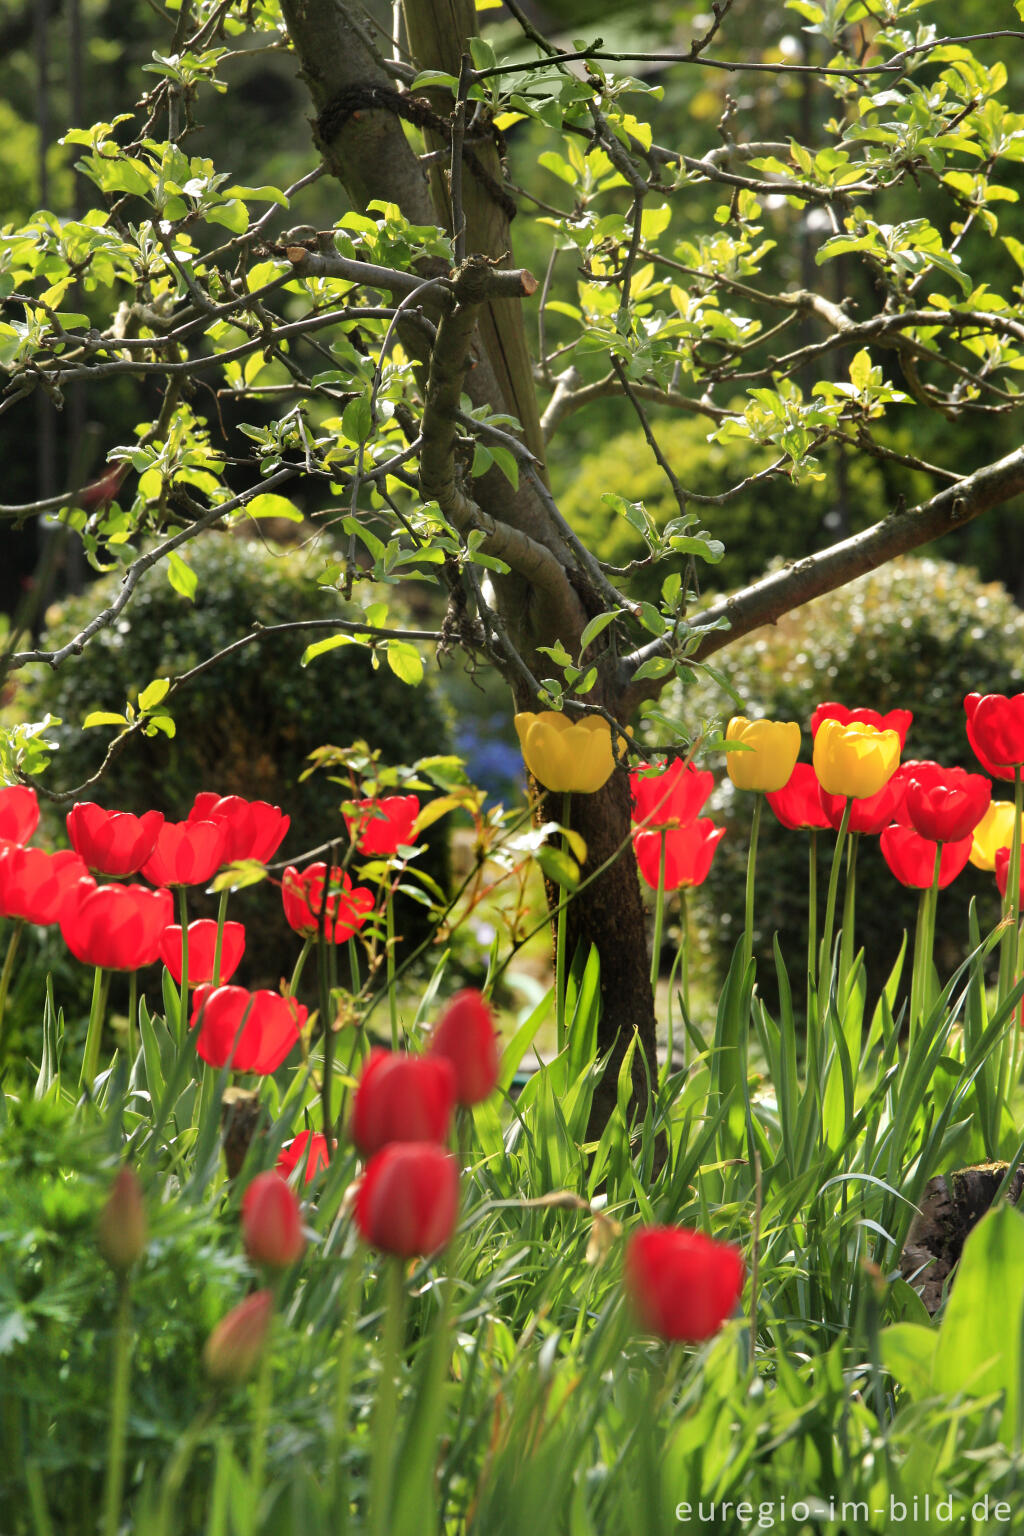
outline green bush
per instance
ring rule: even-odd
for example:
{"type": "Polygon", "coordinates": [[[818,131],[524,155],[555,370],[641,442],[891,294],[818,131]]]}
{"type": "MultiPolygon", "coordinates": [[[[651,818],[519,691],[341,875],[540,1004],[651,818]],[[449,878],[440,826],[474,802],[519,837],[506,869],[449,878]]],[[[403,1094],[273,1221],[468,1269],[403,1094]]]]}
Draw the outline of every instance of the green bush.
{"type": "MultiPolygon", "coordinates": [[[[891,486],[877,463],[862,456],[840,462],[837,452],[823,461],[824,479],[795,488],[786,477],[774,477],[753,486],[721,506],[690,504],[711,535],[725,544],[725,557],[715,566],[699,563],[697,575],[702,589],[728,590],[752,580],[779,554],[798,559],[867,524],[894,502],[896,490],[915,495],[908,478],[891,486]],[[845,518],[839,509],[841,499],[848,506],[845,518]]],[[[635,529],[601,500],[603,493],[614,492],[631,501],[641,500],[659,528],[680,515],[676,500],[639,427],[610,439],[599,449],[570,464],[554,462],[552,473],[561,509],[582,538],[604,560],[618,566],[645,557],[645,544],[635,529]]],[[[677,418],[653,423],[659,446],[684,489],[704,495],[718,495],[764,468],[771,460],[764,451],[735,440],[723,445],[706,439],[712,423],[700,418],[677,418]]],[[[682,569],[682,557],[637,574],[629,591],[654,599],[671,567],[682,569]]]]}
{"type": "MultiPolygon", "coordinates": [[[[299,659],[312,637],[306,630],[247,645],[200,675],[172,699],[176,736],[134,737],[97,784],[80,795],[116,810],[160,809],[173,820],[185,817],[198,790],[210,790],[278,803],[293,819],[279,857],[295,858],[346,832],[338,807],[348,794],[320,772],[299,783],[309,753],[327,743],[342,747],[364,738],[386,764],[410,763],[420,756],[449,750],[445,712],[432,685],[406,686],[383,664],[375,670],[366,651],[353,646],[334,651],[302,669],[299,659]]],[[[92,640],[83,654],[27,682],[15,705],[37,717],[47,710],[65,722],[55,733],[61,745],[49,777],[62,788],[81,784],[100,767],[110,736],[109,729],[79,729],[91,710],[119,710],[155,677],[181,673],[222,649],[257,623],[268,626],[297,619],[339,616],[338,594],[315,585],[313,565],[301,552],[220,534],[204,536],[189,546],[189,561],[199,580],[194,604],[173,591],[161,566],[145,574],[122,617],[92,640]]],[[[250,929],[245,980],[249,985],[275,985],[294,963],[294,937],[282,920],[277,890],[257,888],[235,898],[233,905],[250,929]]],[[[43,646],[60,647],[115,595],[121,577],[113,574],[50,611],[43,646]]],[[[443,885],[448,875],[444,823],[430,829],[431,851],[423,866],[443,885]]],[[[410,902],[399,912],[399,933],[421,931],[423,910],[410,902]]]]}
{"type": "MultiPolygon", "coordinates": [[[[970,691],[1013,693],[1024,689],[1024,616],[1000,585],[981,585],[969,570],[932,559],[905,559],[877,571],[758,632],[747,645],[714,659],[744,702],[746,715],[798,721],[805,733],[801,758],[811,759],[810,716],[817,703],[829,700],[883,711],[902,706],[915,713],[903,758],[930,759],[979,771],[964,730],[963,696],[970,691]]],[[[756,906],[759,983],[766,999],[774,997],[773,935],[779,933],[797,1003],[800,997],[806,952],[808,834],[784,831],[767,808],[761,823],[756,906]]],[[[743,887],[752,798],[723,780],[712,803],[714,817],[729,824],[707,881],[690,902],[701,950],[720,978],[742,925],[743,887]]],[[[904,929],[913,935],[918,896],[900,885],[887,869],[875,839],[862,838],[857,867],[857,944],[865,947],[870,984],[878,988],[895,960],[904,929]]],[[[948,976],[967,948],[969,901],[977,896],[983,932],[999,919],[994,877],[969,866],[939,898],[935,953],[941,976],[948,976]]],[[[704,674],[668,705],[693,731],[704,717],[738,712],[729,697],[704,674]]],[[[827,882],[832,834],[820,833],[819,900],[827,882]]],[[[1009,798],[1007,785],[996,785],[996,798],[1009,798]]]]}

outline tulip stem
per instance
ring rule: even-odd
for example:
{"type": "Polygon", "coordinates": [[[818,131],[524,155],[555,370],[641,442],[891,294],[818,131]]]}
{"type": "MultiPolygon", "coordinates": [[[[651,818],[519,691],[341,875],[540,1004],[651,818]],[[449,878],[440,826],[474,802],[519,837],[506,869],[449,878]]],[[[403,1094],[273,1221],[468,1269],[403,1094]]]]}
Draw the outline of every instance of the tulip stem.
{"type": "Polygon", "coordinates": [[[659,977],[663,927],[667,847],[666,831],[662,829],[659,833],[660,839],[659,866],[654,915],[654,926],[652,942],[651,973],[651,983],[652,995],[656,997],[657,987],[659,977]]]}
{"type": "Polygon", "coordinates": [[[225,890],[220,893],[218,906],[217,925],[212,976],[214,987],[221,985],[221,965],[224,931],[230,894],[230,890],[225,890]]]}
{"type": "Polygon", "coordinates": [[[329,1144],[333,1136],[332,1098],[335,1034],[331,1012],[331,1002],[328,967],[327,940],[320,936],[317,942],[317,952],[320,1012],[323,1043],[323,1059],[321,1093],[321,1111],[324,1134],[329,1144]]]}
{"type": "Polygon", "coordinates": [[[262,1500],[265,1479],[266,1448],[272,1396],[273,1353],[267,1340],[267,1346],[262,1351],[255,1384],[249,1477],[249,1495],[247,1513],[250,1521],[249,1530],[254,1533],[260,1529],[259,1511],[262,1500]]]}
{"type": "Polygon", "coordinates": [[[182,953],[179,1020],[179,1046],[183,1046],[187,1038],[190,1014],[189,1001],[189,960],[187,890],[183,884],[177,890],[182,953]]]}
{"type": "Polygon", "coordinates": [[[398,1377],[401,1344],[404,1331],[405,1289],[402,1259],[394,1255],[387,1255],[384,1264],[386,1292],[380,1382],[375,1408],[372,1432],[373,1449],[370,1469],[369,1528],[370,1536],[387,1536],[390,1523],[390,1492],[393,1486],[394,1435],[398,1401],[398,1377]]]}
{"type": "Polygon", "coordinates": [[[0,1064],[3,1059],[3,1027],[10,984],[13,973],[15,957],[25,922],[22,918],[14,921],[9,937],[2,972],[0,972],[0,1064]]]}
{"type": "MultiPolygon", "coordinates": [[[[1020,873],[1021,865],[1021,821],[1024,810],[1024,784],[1021,767],[1017,765],[1014,769],[1014,829],[1008,883],[1012,924],[1009,947],[1013,956],[1012,967],[1009,978],[1010,990],[1020,978],[1024,964],[1022,952],[1021,933],[1020,873]]],[[[1010,1084],[1012,1093],[1018,1082],[1020,1026],[1019,1016],[1015,1009],[1015,1026],[1012,1031],[1011,1070],[1010,1084]]]]}
{"type": "Polygon", "coordinates": [[[808,877],[808,936],[807,959],[807,994],[806,1019],[809,1024],[814,1004],[814,981],[816,969],[817,935],[818,835],[816,829],[812,828],[810,834],[808,877]]]}
{"type": "Polygon", "coordinates": [[[757,847],[763,803],[763,796],[759,791],[755,796],[752,818],[746,874],[744,944],[744,965],[748,967],[753,955],[754,913],[754,902],[757,847]]]}
{"type": "MultiPolygon", "coordinates": [[[[566,1042],[566,984],[565,963],[568,913],[564,904],[560,902],[557,913],[555,971],[556,1011],[556,1051],[561,1054],[566,1042]]],[[[567,832],[571,810],[571,792],[567,791],[563,793],[562,814],[563,838],[563,849],[568,855],[570,848],[567,832]]]]}
{"type": "Polygon", "coordinates": [[[91,1090],[98,1066],[103,1025],[109,988],[110,972],[96,966],[88,1027],[79,1086],[80,1090],[91,1090]]]}
{"type": "Polygon", "coordinates": [[[104,1496],[103,1536],[118,1536],[123,1498],[127,1419],[131,1359],[130,1286],[127,1276],[120,1276],[118,1283],[118,1302],[115,1322],[107,1460],[104,1496]]]}
{"type": "Polygon", "coordinates": [[[290,979],[283,994],[286,997],[295,997],[306,961],[316,939],[316,933],[308,933],[305,938],[290,979]]]}
{"type": "Polygon", "coordinates": [[[137,970],[132,970],[129,974],[128,1031],[128,1055],[130,1063],[134,1063],[138,1048],[138,975],[137,970]]]}
{"type": "Polygon", "coordinates": [[[348,1434],[351,1372],[355,1334],[353,1319],[357,1287],[356,1282],[363,1272],[358,1249],[346,1262],[340,1298],[334,1412],[328,1464],[331,1470],[331,1492],[328,1517],[335,1536],[343,1536],[348,1527],[349,1503],[347,1484],[347,1468],[343,1453],[348,1434]]]}
{"type": "Polygon", "coordinates": [[[838,831],[834,849],[827,896],[823,937],[819,955],[818,980],[819,1008],[827,1007],[828,985],[828,972],[831,965],[835,910],[838,886],[839,872],[852,809],[852,799],[848,795],[838,831]]]}
{"type": "Polygon", "coordinates": [[[399,1048],[399,1029],[395,980],[395,934],[394,911],[394,889],[389,887],[385,900],[385,948],[392,1051],[397,1052],[399,1048]]]}
{"type": "Polygon", "coordinates": [[[856,869],[859,834],[850,833],[847,841],[846,877],[843,914],[840,939],[840,991],[842,996],[852,967],[855,923],[856,869]]]}

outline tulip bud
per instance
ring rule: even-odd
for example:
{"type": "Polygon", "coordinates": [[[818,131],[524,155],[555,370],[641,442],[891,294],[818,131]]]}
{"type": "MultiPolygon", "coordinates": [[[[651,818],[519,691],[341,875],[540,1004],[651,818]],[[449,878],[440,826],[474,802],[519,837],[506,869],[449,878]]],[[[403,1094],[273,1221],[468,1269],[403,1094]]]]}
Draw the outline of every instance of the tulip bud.
{"type": "Polygon", "coordinates": [[[242,1224],[246,1250],[253,1261],[274,1269],[286,1268],[302,1256],[306,1243],[302,1230],[300,1207],[293,1191],[280,1174],[272,1171],[257,1175],[248,1187],[242,1202],[242,1224]]]}
{"type": "Polygon", "coordinates": [[[429,1048],[431,1055],[447,1060],[453,1069],[455,1080],[455,1099],[458,1104],[468,1106],[481,1102],[488,1097],[496,1085],[499,1073],[499,1054],[493,1018],[488,1003],[477,990],[466,989],[454,996],[448,1004],[434,1030],[429,1048]]]}
{"type": "Polygon", "coordinates": [[[144,1251],[147,1241],[147,1223],[141,1187],[136,1174],[129,1166],[123,1166],[117,1175],[97,1223],[97,1244],[103,1257],[113,1270],[119,1273],[127,1272],[144,1251]]]}
{"type": "Polygon", "coordinates": [[[214,1382],[234,1385],[243,1382],[252,1374],[264,1350],[273,1313],[273,1294],[265,1288],[253,1294],[233,1309],[218,1323],[209,1336],[204,1347],[203,1362],[208,1375],[214,1382]]]}

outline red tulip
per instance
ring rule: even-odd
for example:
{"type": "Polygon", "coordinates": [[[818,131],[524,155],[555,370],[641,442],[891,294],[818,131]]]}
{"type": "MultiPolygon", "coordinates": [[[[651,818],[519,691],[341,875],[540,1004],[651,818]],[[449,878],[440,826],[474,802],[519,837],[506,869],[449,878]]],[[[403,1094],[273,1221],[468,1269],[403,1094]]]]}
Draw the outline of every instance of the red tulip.
{"type": "Polygon", "coordinates": [[[209,791],[198,794],[188,817],[188,822],[211,821],[225,828],[224,864],[246,859],[264,863],[276,853],[290,826],[290,818],[278,807],[264,801],[249,801],[239,796],[219,797],[209,791]]]}
{"type": "Polygon", "coordinates": [[[850,709],[836,702],[825,702],[816,708],[811,717],[811,732],[814,737],[823,719],[835,719],[846,725],[857,723],[870,725],[881,731],[892,730],[899,734],[901,754],[905,746],[906,737],[913,718],[912,712],[904,709],[894,709],[883,715],[869,708],[850,709]]]}
{"type": "MultiPolygon", "coordinates": [[[[245,949],[245,929],[243,924],[231,921],[224,922],[219,978],[214,978],[213,970],[218,924],[214,919],[202,919],[188,924],[189,985],[224,984],[236,970],[245,949]]],[[[160,957],[179,986],[182,979],[182,933],[180,924],[166,927],[160,938],[160,957]]]]}
{"type": "Polygon", "coordinates": [[[697,769],[693,763],[685,764],[677,758],[663,770],[630,773],[630,785],[634,803],[633,820],[643,830],[652,831],[689,825],[698,817],[714,787],[714,776],[710,771],[697,769]]]}
{"type": "Polygon", "coordinates": [[[296,1043],[308,1012],[293,999],[268,990],[252,992],[238,986],[222,986],[217,988],[201,987],[196,991],[191,1023],[193,1028],[198,1027],[197,1052],[203,1060],[220,1069],[229,1063],[233,1071],[249,1071],[264,1075],[274,1072],[282,1063],[296,1043]]]}
{"type": "Polygon", "coordinates": [[[216,1382],[237,1385],[251,1376],[263,1353],[272,1321],[274,1298],[271,1290],[264,1289],[252,1294],[220,1320],[209,1336],[204,1347],[203,1360],[208,1375],[216,1382]]]}
{"type": "Polygon", "coordinates": [[[372,1158],[358,1187],[355,1205],[355,1221],[365,1241],[378,1248],[405,1258],[433,1254],[449,1240],[455,1227],[458,1207],[458,1167],[455,1158],[438,1146],[428,1143],[392,1142],[372,1158]]]}
{"type": "Polygon", "coordinates": [[[142,874],[155,885],[184,886],[204,883],[227,861],[225,854],[227,835],[224,825],[210,821],[185,821],[177,823],[165,822],[158,835],[152,852],[142,868],[142,874]]]}
{"type": "Polygon", "coordinates": [[[439,1056],[416,1056],[375,1049],[370,1054],[354,1096],[350,1124],[351,1140],[364,1155],[371,1155],[390,1142],[443,1142],[447,1139],[456,1089],[456,1075],[449,1061],[439,1056]]]}
{"type": "Polygon", "coordinates": [[[311,1183],[320,1169],[329,1167],[331,1153],[325,1136],[321,1133],[303,1131],[281,1148],[276,1163],[277,1170],[284,1177],[289,1177],[296,1167],[304,1167],[304,1182],[311,1183]]]}
{"type": "Polygon", "coordinates": [[[71,889],[58,914],[61,932],[70,950],[83,963],[112,970],[133,971],[158,959],[161,934],[173,915],[173,902],[168,890],[153,891],[137,885],[95,885],[84,879],[71,889]]]}
{"type": "Polygon", "coordinates": [[[1014,770],[1024,766],[1024,694],[1009,696],[972,694],[965,696],[966,727],[969,742],[985,771],[992,776],[1006,780],[1014,779],[1014,770]]]}
{"type": "MultiPolygon", "coordinates": [[[[1009,881],[1009,870],[1011,858],[1011,848],[1002,848],[996,851],[994,858],[994,872],[997,885],[1001,896],[1005,898],[1009,881]]],[[[1024,905],[1024,859],[1022,857],[1020,875],[1020,897],[1022,905],[1024,905]]]]}
{"type": "Polygon", "coordinates": [[[327,865],[320,861],[300,872],[291,865],[283,873],[282,894],[285,917],[292,928],[304,936],[318,933],[322,930],[327,942],[342,943],[351,937],[362,925],[374,905],[374,897],[367,888],[353,887],[350,876],[337,866],[331,869],[327,899],[323,896],[327,865]]]}
{"type": "Polygon", "coordinates": [[[38,826],[40,814],[36,792],[31,787],[17,785],[0,789],[0,841],[22,845],[26,843],[38,826]]]}
{"type": "Polygon", "coordinates": [[[65,899],[83,877],[88,878],[86,866],[74,851],[66,850],[51,854],[39,849],[26,848],[12,843],[0,850],[0,916],[24,920],[37,925],[49,925],[57,922],[65,899]]]}
{"type": "MultiPolygon", "coordinates": [[[[789,830],[817,830],[827,828],[832,824],[822,807],[819,796],[820,786],[812,764],[797,762],[788,783],[780,790],[767,793],[766,798],[778,821],[789,830]]],[[[854,805],[861,805],[863,801],[857,801],[854,805]]]]}
{"type": "MultiPolygon", "coordinates": [[[[848,831],[876,836],[893,821],[903,819],[905,783],[901,768],[897,771],[876,795],[852,799],[848,831]]],[[[839,829],[847,801],[843,795],[829,795],[819,788],[819,803],[830,826],[835,830],[839,829]]]]}
{"type": "Polygon", "coordinates": [[[458,993],[449,1001],[433,1030],[428,1055],[449,1061],[455,1075],[455,1102],[466,1107],[481,1102],[489,1096],[497,1083],[499,1071],[498,1041],[490,1007],[479,991],[467,989],[458,993]]]}
{"type": "Polygon", "coordinates": [[[74,848],[92,871],[108,877],[121,877],[139,872],[150,856],[164,822],[164,816],[158,811],[148,811],[140,817],[127,812],[108,812],[92,802],[80,802],[73,806],[66,819],[68,834],[74,848]]]}
{"type": "Polygon", "coordinates": [[[414,824],[420,810],[420,801],[415,794],[403,796],[389,796],[353,801],[354,811],[345,813],[344,818],[350,839],[365,857],[383,856],[389,857],[395,854],[399,845],[412,845],[414,833],[414,824]]]}
{"type": "Polygon", "coordinates": [[[931,886],[934,874],[936,849],[941,847],[939,888],[944,889],[961,873],[969,858],[973,840],[970,834],[961,840],[942,843],[924,838],[910,827],[894,824],[882,830],[880,841],[882,854],[892,873],[903,885],[922,890],[931,886]]]}
{"type": "Polygon", "coordinates": [[[665,890],[669,892],[702,884],[708,874],[718,842],[725,835],[725,829],[715,826],[708,818],[700,818],[688,825],[659,832],[638,831],[633,834],[633,843],[640,874],[652,890],[658,887],[662,839],[665,843],[665,890]]]}
{"type": "Polygon", "coordinates": [[[285,1269],[301,1257],[306,1245],[299,1204],[290,1186],[278,1172],[271,1171],[258,1174],[249,1185],[243,1198],[241,1209],[243,1237],[247,1253],[253,1261],[273,1269],[285,1269]]]}
{"type": "Polygon", "coordinates": [[[932,763],[913,765],[905,779],[905,809],[911,825],[922,837],[938,842],[958,841],[969,835],[982,819],[991,801],[992,785],[988,778],[956,767],[944,768],[932,763]]]}
{"type": "Polygon", "coordinates": [[[650,1227],[633,1234],[627,1245],[623,1278],[623,1287],[642,1325],[667,1340],[698,1342],[713,1336],[733,1310],[743,1289],[744,1267],[740,1253],[734,1246],[716,1241],[699,1232],[673,1227],[650,1227]]]}

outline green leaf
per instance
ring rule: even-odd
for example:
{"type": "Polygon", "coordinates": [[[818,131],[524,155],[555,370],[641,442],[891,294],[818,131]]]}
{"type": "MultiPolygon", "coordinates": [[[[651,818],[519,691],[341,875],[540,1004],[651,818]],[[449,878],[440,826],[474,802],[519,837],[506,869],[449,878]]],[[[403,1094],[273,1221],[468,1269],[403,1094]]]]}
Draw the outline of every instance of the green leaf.
{"type": "Polygon", "coordinates": [[[313,643],[305,649],[300,660],[300,666],[305,667],[317,657],[342,646],[362,643],[354,636],[347,633],[341,633],[313,643]]]}
{"type": "Polygon", "coordinates": [[[554,883],[567,890],[574,891],[579,883],[579,865],[565,850],[550,844],[545,844],[536,850],[535,858],[545,876],[554,883]]]}
{"type": "Polygon", "coordinates": [[[103,711],[93,711],[83,720],[83,729],[89,728],[100,725],[114,725],[122,727],[126,724],[125,716],[103,711]]]}
{"type": "Polygon", "coordinates": [[[175,551],[171,551],[168,557],[167,566],[167,574],[169,582],[172,588],[190,601],[194,601],[195,595],[198,588],[198,576],[181,556],[175,551]]]}
{"type": "Polygon", "coordinates": [[[154,680],[141,691],[138,698],[138,705],[140,710],[151,710],[165,698],[169,689],[170,681],[168,677],[163,677],[154,680]]]}
{"type": "Polygon", "coordinates": [[[1005,1395],[1005,1408],[1000,1420],[1000,1434],[1006,1444],[1013,1445],[1021,1421],[1022,1325],[1024,1318],[1024,1216],[1008,1205],[987,1212],[968,1235],[943,1322],[933,1370],[933,1388],[949,1397],[961,1393],[979,1396],[1002,1391],[1005,1395]]]}
{"type": "Polygon", "coordinates": [[[389,667],[402,681],[411,686],[415,686],[422,680],[424,673],[422,660],[416,647],[410,642],[393,639],[387,641],[387,659],[389,667]]]}
{"type": "Polygon", "coordinates": [[[358,444],[367,441],[373,430],[373,417],[368,399],[360,394],[345,407],[342,417],[342,433],[348,441],[358,444]]]}
{"type": "Polygon", "coordinates": [[[592,642],[623,612],[620,607],[597,615],[588,622],[580,638],[579,652],[581,656],[592,642]]]}
{"type": "Polygon", "coordinates": [[[279,518],[294,522],[303,522],[303,515],[292,501],[286,498],[272,493],[261,493],[245,504],[240,515],[246,515],[257,519],[270,518],[279,518]]]}
{"type": "Polygon", "coordinates": [[[861,348],[851,361],[849,371],[850,382],[860,391],[867,389],[871,382],[872,368],[870,354],[866,348],[861,348]]]}

